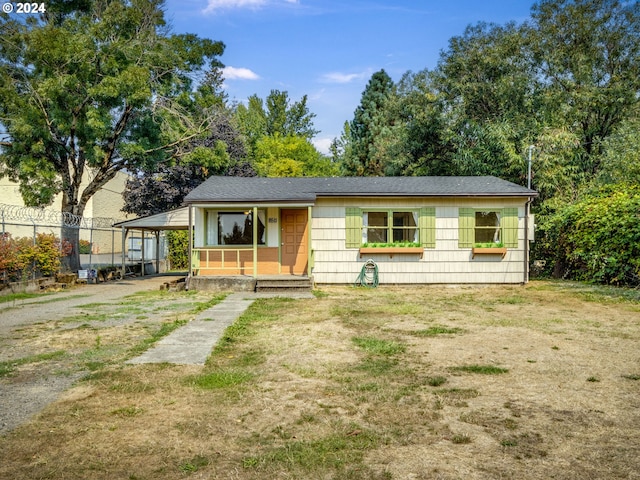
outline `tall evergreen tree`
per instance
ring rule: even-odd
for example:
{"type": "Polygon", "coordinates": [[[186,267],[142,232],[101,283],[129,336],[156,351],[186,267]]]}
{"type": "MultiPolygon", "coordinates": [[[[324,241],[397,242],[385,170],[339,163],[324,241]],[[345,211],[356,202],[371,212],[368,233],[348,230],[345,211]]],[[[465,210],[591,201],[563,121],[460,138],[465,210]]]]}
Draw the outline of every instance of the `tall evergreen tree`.
{"type": "Polygon", "coordinates": [[[350,124],[350,148],[344,158],[341,168],[344,174],[354,176],[368,175],[373,176],[384,176],[386,166],[376,158],[374,147],[376,135],[380,134],[385,125],[385,110],[388,100],[394,89],[394,82],[383,69],[373,74],[362,95],[360,105],[356,108],[353,119],[350,124]]]}

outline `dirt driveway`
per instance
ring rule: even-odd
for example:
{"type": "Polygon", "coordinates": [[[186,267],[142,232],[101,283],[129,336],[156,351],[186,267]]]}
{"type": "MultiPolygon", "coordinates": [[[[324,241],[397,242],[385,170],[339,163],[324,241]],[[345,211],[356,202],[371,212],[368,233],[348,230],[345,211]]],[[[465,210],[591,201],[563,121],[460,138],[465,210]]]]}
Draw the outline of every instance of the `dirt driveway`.
{"type": "MultiPolygon", "coordinates": [[[[79,286],[67,291],[35,298],[0,304],[0,363],[5,362],[18,361],[35,353],[17,341],[21,336],[21,331],[29,326],[40,324],[44,327],[80,310],[86,305],[90,311],[97,303],[117,302],[126,296],[140,292],[159,290],[160,285],[177,277],[168,276],[149,276],[114,282],[79,286]]],[[[39,364],[35,361],[30,375],[22,374],[9,379],[0,379],[0,434],[11,430],[25,421],[48,404],[56,400],[61,392],[68,388],[85,373],[76,371],[65,374],[53,374],[49,371],[36,372],[39,364]]]]}

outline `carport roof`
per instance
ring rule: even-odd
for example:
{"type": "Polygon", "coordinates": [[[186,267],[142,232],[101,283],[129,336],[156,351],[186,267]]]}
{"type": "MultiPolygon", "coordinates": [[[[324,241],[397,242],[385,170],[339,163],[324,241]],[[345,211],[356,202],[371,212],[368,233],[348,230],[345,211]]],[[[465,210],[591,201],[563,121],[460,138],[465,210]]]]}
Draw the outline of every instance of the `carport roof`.
{"type": "Polygon", "coordinates": [[[116,223],[113,227],[123,227],[126,229],[151,230],[187,230],[189,227],[189,218],[188,207],[183,207],[170,211],[156,214],[116,223]]]}

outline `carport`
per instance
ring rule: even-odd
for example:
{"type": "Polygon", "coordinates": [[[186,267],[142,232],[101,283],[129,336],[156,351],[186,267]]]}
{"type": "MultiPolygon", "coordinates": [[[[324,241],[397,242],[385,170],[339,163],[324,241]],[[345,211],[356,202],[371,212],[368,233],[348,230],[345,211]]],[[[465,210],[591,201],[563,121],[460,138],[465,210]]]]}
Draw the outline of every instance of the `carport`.
{"type": "Polygon", "coordinates": [[[142,276],[145,274],[145,239],[148,233],[150,233],[155,236],[156,244],[155,252],[156,250],[155,266],[156,272],[159,272],[160,246],[160,232],[168,230],[190,230],[189,207],[183,207],[170,211],[156,214],[116,223],[112,226],[122,228],[122,276],[124,277],[126,270],[125,253],[126,239],[130,231],[140,231],[142,240],[141,245],[141,260],[140,258],[142,276]]]}

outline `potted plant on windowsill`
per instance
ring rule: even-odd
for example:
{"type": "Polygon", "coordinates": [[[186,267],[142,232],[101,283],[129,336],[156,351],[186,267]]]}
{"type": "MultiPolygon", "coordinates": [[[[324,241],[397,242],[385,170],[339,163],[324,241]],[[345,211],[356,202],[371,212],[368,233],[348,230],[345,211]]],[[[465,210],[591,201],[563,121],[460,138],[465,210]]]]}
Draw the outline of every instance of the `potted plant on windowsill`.
{"type": "Polygon", "coordinates": [[[422,256],[424,249],[418,242],[395,242],[393,243],[365,243],[359,248],[360,256],[367,254],[389,254],[391,257],[395,254],[419,254],[422,256]]]}
{"type": "Polygon", "coordinates": [[[502,242],[491,242],[489,243],[475,243],[472,249],[472,258],[479,254],[482,255],[501,255],[503,259],[506,254],[507,250],[502,242]]]}

